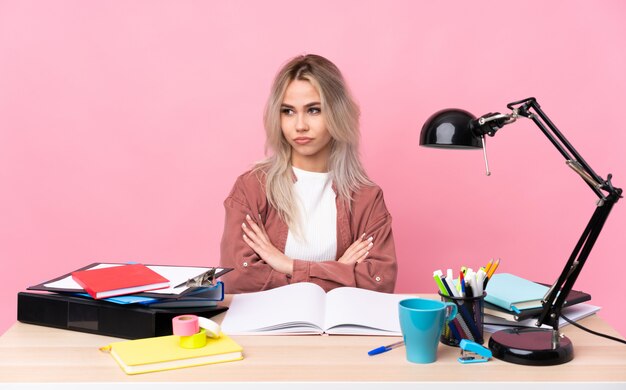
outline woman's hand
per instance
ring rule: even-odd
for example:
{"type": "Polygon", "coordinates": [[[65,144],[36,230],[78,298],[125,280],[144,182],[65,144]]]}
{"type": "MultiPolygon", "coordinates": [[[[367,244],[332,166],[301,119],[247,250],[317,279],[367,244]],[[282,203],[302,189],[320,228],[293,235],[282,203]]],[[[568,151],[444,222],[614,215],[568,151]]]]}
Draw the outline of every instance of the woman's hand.
{"type": "Polygon", "coordinates": [[[338,261],[338,262],[348,264],[354,264],[359,263],[366,259],[369,254],[369,251],[373,245],[373,237],[369,237],[368,239],[364,239],[367,234],[364,234],[352,244],[349,247],[338,261]]]}
{"type": "Polygon", "coordinates": [[[293,273],[293,260],[276,248],[271,242],[262,224],[260,227],[253,221],[249,215],[246,215],[246,222],[241,225],[244,232],[243,237],[245,243],[253,249],[258,256],[275,270],[282,273],[290,275],[293,273]]]}

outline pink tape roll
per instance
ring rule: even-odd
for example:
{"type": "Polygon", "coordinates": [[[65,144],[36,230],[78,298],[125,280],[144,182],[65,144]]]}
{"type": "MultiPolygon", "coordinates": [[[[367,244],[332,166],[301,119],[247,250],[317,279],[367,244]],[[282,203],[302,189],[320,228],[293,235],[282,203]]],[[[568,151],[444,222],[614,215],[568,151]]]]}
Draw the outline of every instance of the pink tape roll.
{"type": "Polygon", "coordinates": [[[199,332],[199,323],[197,315],[180,315],[172,319],[173,334],[180,336],[190,336],[195,334],[199,332]]]}

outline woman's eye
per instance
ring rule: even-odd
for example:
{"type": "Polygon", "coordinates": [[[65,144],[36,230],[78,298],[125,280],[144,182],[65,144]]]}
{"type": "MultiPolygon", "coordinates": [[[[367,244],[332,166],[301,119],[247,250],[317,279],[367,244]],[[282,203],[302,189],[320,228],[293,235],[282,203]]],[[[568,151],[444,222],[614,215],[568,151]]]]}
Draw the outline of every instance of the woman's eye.
{"type": "Polygon", "coordinates": [[[295,112],[292,109],[288,108],[283,108],[282,110],[281,108],[281,113],[285,115],[291,115],[295,112]]]}
{"type": "Polygon", "coordinates": [[[309,114],[313,114],[315,115],[321,113],[321,109],[318,107],[312,107],[308,109],[309,114]]]}

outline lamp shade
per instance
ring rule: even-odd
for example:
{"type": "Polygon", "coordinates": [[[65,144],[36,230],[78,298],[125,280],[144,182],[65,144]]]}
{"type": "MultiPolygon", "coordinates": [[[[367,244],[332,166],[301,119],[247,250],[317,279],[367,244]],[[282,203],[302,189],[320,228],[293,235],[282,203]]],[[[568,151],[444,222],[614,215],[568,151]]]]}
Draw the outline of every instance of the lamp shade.
{"type": "Polygon", "coordinates": [[[420,138],[420,145],[430,147],[465,149],[482,148],[481,138],[472,131],[472,124],[477,118],[465,110],[457,109],[444,109],[430,116],[424,124],[421,131],[420,138]]]}

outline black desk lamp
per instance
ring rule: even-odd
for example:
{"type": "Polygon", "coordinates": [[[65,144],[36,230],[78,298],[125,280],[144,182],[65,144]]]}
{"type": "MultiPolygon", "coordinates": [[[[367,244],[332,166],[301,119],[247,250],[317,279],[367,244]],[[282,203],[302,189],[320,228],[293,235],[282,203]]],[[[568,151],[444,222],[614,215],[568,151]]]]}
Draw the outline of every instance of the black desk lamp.
{"type": "Polygon", "coordinates": [[[565,299],[571,290],[614,204],[621,198],[622,189],[613,187],[611,181],[612,175],[608,173],[608,179],[604,180],[595,173],[544,113],[533,97],[510,103],[506,106],[513,111],[509,114],[490,113],[478,118],[466,111],[458,109],[445,109],[434,114],[424,123],[420,136],[420,145],[431,147],[465,149],[482,148],[486,166],[487,175],[490,175],[485,148],[485,135],[494,136],[499,129],[521,117],[529,118],[534,122],[564,157],[568,166],[581,176],[598,197],[597,207],[567,262],[557,281],[552,285],[542,300],[543,309],[536,324],[538,328],[517,328],[502,330],[494,333],[490,339],[489,346],[495,357],[513,363],[529,365],[553,365],[565,363],[573,359],[573,349],[571,341],[566,337],[560,334],[558,329],[559,319],[565,299]],[[543,323],[551,326],[553,330],[540,328],[543,323]]]}

